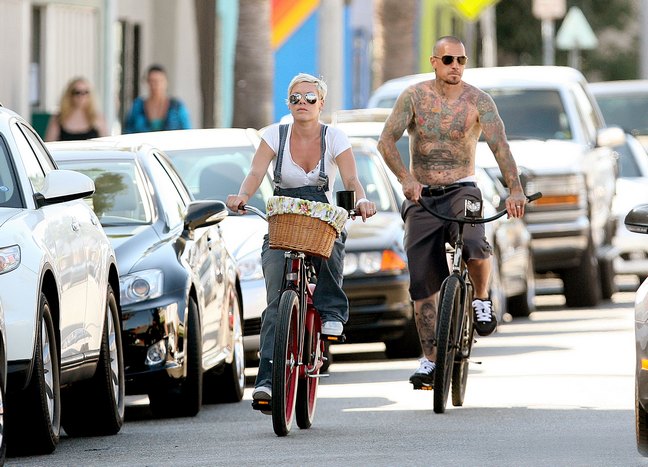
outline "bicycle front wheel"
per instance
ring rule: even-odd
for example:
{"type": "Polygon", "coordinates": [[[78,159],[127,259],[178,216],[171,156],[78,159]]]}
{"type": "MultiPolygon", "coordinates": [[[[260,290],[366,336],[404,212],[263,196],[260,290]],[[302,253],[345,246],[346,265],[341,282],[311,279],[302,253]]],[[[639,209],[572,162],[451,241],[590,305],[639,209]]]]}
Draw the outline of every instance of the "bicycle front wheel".
{"type": "Polygon", "coordinates": [[[299,334],[298,330],[299,304],[299,297],[295,291],[287,290],[281,296],[279,304],[275,333],[275,341],[272,369],[272,416],[274,432],[279,436],[286,436],[290,431],[294,417],[299,368],[298,364],[299,354],[299,334]]]}
{"type": "Polygon", "coordinates": [[[474,326],[473,321],[473,314],[471,306],[472,300],[472,287],[467,283],[467,294],[462,304],[463,316],[463,324],[460,339],[459,352],[456,356],[456,361],[454,362],[452,378],[452,402],[454,406],[463,406],[467,383],[469,366],[469,358],[472,350],[474,326]]]}
{"type": "Polygon", "coordinates": [[[302,429],[306,429],[311,427],[315,412],[318,385],[320,371],[323,363],[324,349],[324,342],[320,339],[321,333],[321,320],[319,314],[313,307],[309,307],[306,314],[303,358],[304,364],[301,371],[298,386],[296,411],[297,425],[302,429]]]}
{"type": "Polygon", "coordinates": [[[437,326],[437,349],[436,368],[434,376],[434,413],[444,413],[450,388],[456,348],[454,340],[455,330],[459,323],[455,321],[456,312],[461,305],[461,287],[460,280],[457,276],[451,275],[446,280],[441,290],[437,326]]]}

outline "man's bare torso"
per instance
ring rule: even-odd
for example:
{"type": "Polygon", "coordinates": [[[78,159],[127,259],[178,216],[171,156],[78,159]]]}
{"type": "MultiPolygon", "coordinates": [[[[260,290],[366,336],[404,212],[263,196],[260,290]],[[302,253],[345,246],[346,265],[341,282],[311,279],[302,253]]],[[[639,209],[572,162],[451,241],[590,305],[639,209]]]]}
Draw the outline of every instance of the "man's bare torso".
{"type": "Polygon", "coordinates": [[[432,80],[414,85],[412,92],[413,117],[408,126],[410,141],[410,162],[411,172],[420,183],[427,185],[445,185],[474,174],[476,144],[481,132],[478,115],[477,102],[481,91],[463,82],[458,85],[464,88],[455,100],[448,100],[437,91],[432,80]]]}

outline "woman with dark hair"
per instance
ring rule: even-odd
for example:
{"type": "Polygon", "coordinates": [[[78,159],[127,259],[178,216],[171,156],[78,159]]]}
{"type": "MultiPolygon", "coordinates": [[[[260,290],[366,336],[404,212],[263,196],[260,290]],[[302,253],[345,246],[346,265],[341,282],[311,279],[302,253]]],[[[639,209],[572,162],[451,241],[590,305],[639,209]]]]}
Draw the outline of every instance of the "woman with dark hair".
{"type": "Polygon", "coordinates": [[[166,130],[191,129],[189,114],[183,102],[176,98],[167,95],[168,80],[165,69],[159,64],[149,66],[146,77],[149,90],[148,98],[139,97],[135,99],[125,121],[124,133],[133,133],[166,130]]]}

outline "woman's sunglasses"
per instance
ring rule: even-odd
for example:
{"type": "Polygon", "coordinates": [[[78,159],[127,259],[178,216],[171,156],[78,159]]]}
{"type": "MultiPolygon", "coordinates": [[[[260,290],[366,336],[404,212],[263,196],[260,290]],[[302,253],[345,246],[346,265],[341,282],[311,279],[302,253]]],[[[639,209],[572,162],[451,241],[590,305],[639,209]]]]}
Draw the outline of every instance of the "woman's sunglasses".
{"type": "Polygon", "coordinates": [[[76,90],[76,89],[72,91],[72,95],[76,96],[87,95],[88,95],[90,91],[86,90],[76,90]]]}
{"type": "Polygon", "coordinates": [[[445,55],[441,57],[435,56],[433,57],[437,58],[441,59],[441,60],[444,65],[448,65],[452,64],[455,59],[459,65],[465,65],[467,61],[467,57],[465,56],[459,56],[445,55]]]}
{"type": "Polygon", "coordinates": [[[296,105],[303,99],[309,104],[315,104],[318,99],[318,95],[312,92],[308,92],[304,94],[298,93],[294,93],[289,96],[289,100],[290,104],[296,105]]]}

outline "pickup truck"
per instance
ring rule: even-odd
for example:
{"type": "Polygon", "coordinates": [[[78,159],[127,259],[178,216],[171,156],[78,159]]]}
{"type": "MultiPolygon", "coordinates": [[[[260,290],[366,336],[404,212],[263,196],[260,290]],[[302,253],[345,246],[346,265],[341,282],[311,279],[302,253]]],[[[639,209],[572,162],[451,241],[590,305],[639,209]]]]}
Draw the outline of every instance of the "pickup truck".
{"type": "MultiPolygon", "coordinates": [[[[615,191],[617,163],[613,146],[624,143],[625,135],[619,127],[606,127],[596,102],[589,91],[587,81],[579,71],[570,67],[538,66],[516,66],[466,69],[463,76],[464,81],[486,91],[493,97],[506,128],[506,133],[528,194],[539,190],[545,196],[527,207],[525,217],[532,239],[531,243],[535,270],[538,275],[553,275],[561,278],[567,307],[595,306],[603,298],[609,298],[615,290],[613,262],[618,253],[612,245],[615,219],[611,212],[615,191]]],[[[391,107],[402,90],[414,83],[434,78],[433,72],[403,77],[386,82],[373,93],[367,107],[391,107]]],[[[485,142],[478,142],[477,163],[499,175],[499,168],[492,153],[485,142]]]]}

